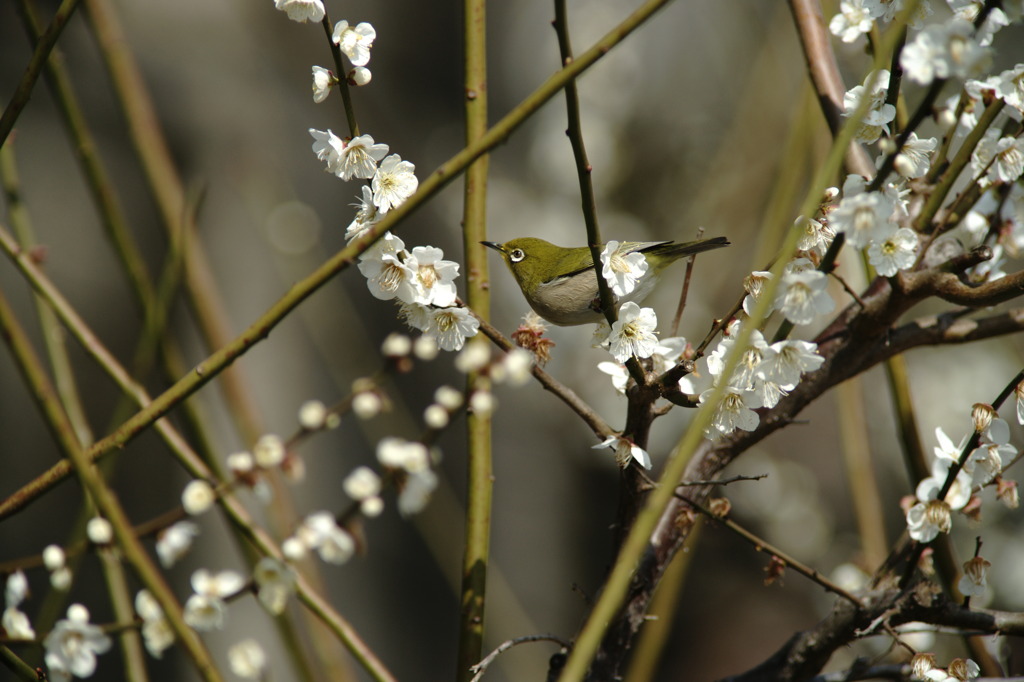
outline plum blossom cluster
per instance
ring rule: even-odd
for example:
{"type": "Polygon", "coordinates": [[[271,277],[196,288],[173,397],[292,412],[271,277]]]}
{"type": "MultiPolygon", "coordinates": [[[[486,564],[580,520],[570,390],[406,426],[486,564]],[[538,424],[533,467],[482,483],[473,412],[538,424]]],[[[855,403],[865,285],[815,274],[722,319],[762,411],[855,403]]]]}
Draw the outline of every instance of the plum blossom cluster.
{"type": "MultiPolygon", "coordinates": [[[[1017,2],[998,3],[994,8],[975,0],[948,0],[949,12],[941,22],[928,1],[920,2],[911,22],[911,33],[899,59],[906,76],[917,84],[928,85],[939,79],[959,79],[964,87],[939,107],[938,122],[953,145],[942,151],[936,137],[922,138],[911,131],[898,149],[890,127],[895,117],[895,98],[890,96],[890,72],[883,70],[873,72],[844,96],[844,115],[851,116],[863,108],[855,138],[864,143],[878,142],[883,153],[876,163],[882,167],[888,153],[896,152],[890,163],[896,177],[868,188],[863,180],[851,176],[844,185],[839,205],[827,209],[827,229],[831,234],[844,233],[847,244],[865,250],[872,265],[882,276],[892,276],[922,260],[920,235],[913,229],[908,202],[914,181],[935,182],[932,171],[938,156],[955,154],[969,133],[978,126],[983,111],[992,106],[1000,109],[969,158],[971,177],[978,190],[963,219],[946,227],[930,246],[924,260],[945,259],[988,241],[995,257],[976,267],[969,275],[977,282],[1001,278],[1004,253],[1017,256],[1024,241],[1024,201],[1018,180],[1024,172],[1024,143],[1013,131],[1024,110],[1024,63],[985,78],[992,61],[994,35],[1003,27],[1021,19],[1024,4],[1017,2]],[[986,19],[976,27],[982,11],[986,19]]],[[[906,3],[877,0],[849,0],[840,3],[840,10],[829,23],[832,33],[848,43],[856,40],[879,22],[890,22],[906,3]]]]}
{"type": "Polygon", "coordinates": [[[455,280],[459,273],[459,265],[453,261],[445,260],[441,249],[430,246],[414,247],[410,252],[400,238],[388,232],[383,235],[374,245],[360,256],[358,270],[365,276],[371,295],[382,300],[394,300],[400,305],[399,313],[408,325],[434,338],[441,349],[451,351],[461,350],[466,339],[476,335],[480,323],[464,308],[457,306],[455,280]]]}
{"type": "Polygon", "coordinates": [[[945,669],[936,665],[936,655],[929,653],[918,653],[911,659],[911,679],[932,682],[968,682],[979,677],[981,672],[980,667],[972,659],[958,658],[953,659],[945,669]]]}
{"type": "Polygon", "coordinates": [[[601,273],[615,299],[623,302],[619,308],[616,322],[610,327],[604,321],[598,325],[594,333],[594,346],[607,348],[618,363],[625,363],[630,357],[649,358],[654,354],[658,344],[656,333],[657,318],[653,308],[641,308],[634,300],[641,300],[655,284],[655,278],[648,274],[649,265],[644,254],[638,250],[636,243],[621,243],[617,241],[609,241],[600,254],[601,273]]]}
{"type": "Polygon", "coordinates": [[[915,540],[922,543],[932,542],[939,534],[951,532],[954,511],[966,511],[969,504],[976,514],[980,501],[974,493],[995,484],[997,497],[1010,507],[1016,507],[1019,503],[1016,493],[1016,482],[1003,478],[1003,469],[1017,454],[1017,448],[1010,443],[1010,430],[1007,422],[1000,418],[991,406],[978,403],[972,411],[975,439],[965,435],[956,445],[940,426],[935,432],[938,445],[934,447],[930,475],[919,482],[915,491],[915,500],[907,510],[906,517],[909,535],[915,540]],[[967,451],[968,445],[974,442],[976,446],[967,451]]]}
{"type": "MultiPolygon", "coordinates": [[[[976,31],[973,25],[986,4],[981,0],[947,0],[946,4],[951,12],[950,21],[925,25],[936,13],[932,6],[935,0],[919,0],[908,19],[910,27],[919,31],[904,51],[903,67],[909,72],[908,63],[931,64],[930,69],[936,73],[934,77],[947,78],[952,76],[969,77],[972,71],[985,66],[977,63],[989,58],[983,49],[991,45],[993,36],[1002,28],[1020,19],[1022,10],[1021,2],[1005,2],[989,8],[983,23],[976,31]]],[[[828,22],[831,33],[846,43],[852,43],[868,33],[879,23],[890,23],[910,4],[904,0],[842,0],[839,4],[839,12],[828,22]]]]}
{"type": "MultiPolygon", "coordinates": [[[[714,439],[736,429],[753,430],[760,421],[755,408],[773,406],[798,383],[802,374],[817,369],[823,361],[812,342],[786,339],[770,346],[756,329],[737,369],[729,378],[723,376],[726,355],[734,345],[739,326],[733,323],[717,348],[706,360],[715,387],[722,382],[729,387],[704,435],[714,439]]],[[[598,369],[610,375],[617,390],[623,392],[629,376],[623,364],[630,357],[651,358],[656,371],[663,372],[687,355],[687,343],[682,337],[660,341],[656,335],[657,318],[654,311],[628,300],[620,306],[618,318],[613,326],[599,325],[595,333],[595,345],[607,348],[617,363],[601,362],[598,369]]],[[[833,310],[835,304],[826,291],[827,276],[815,269],[811,260],[800,256],[789,263],[782,276],[783,285],[774,305],[791,321],[802,324],[833,310]]],[[[643,254],[631,249],[629,245],[609,241],[601,255],[602,273],[614,295],[623,298],[643,296],[653,283],[653,278],[646,275],[649,266],[643,254]]],[[[801,246],[810,255],[823,253],[831,237],[819,221],[805,221],[807,235],[801,246]]],[[[620,463],[634,459],[649,468],[650,458],[623,439],[610,439],[599,445],[615,448],[620,463]]],[[[748,298],[743,302],[747,315],[771,273],[755,272],[747,280],[748,298]]],[[[691,378],[680,379],[679,390],[688,394],[695,391],[691,378]]],[[[707,403],[714,387],[700,393],[699,403],[707,403]]]]}
{"type": "MultiPolygon", "coordinates": [[[[402,240],[389,232],[384,234],[373,247],[360,255],[359,270],[366,277],[369,290],[377,299],[397,301],[401,305],[400,316],[412,327],[435,338],[442,350],[460,350],[467,339],[477,333],[479,324],[468,312],[457,305],[454,280],[459,274],[459,264],[445,259],[442,249],[431,246],[417,246],[408,251],[402,240]]],[[[352,240],[362,236],[390,211],[405,202],[419,188],[414,164],[396,154],[389,154],[389,145],[377,142],[369,133],[342,139],[330,129],[324,131],[312,128],[308,131],[314,139],[312,150],[325,165],[325,170],[346,181],[357,180],[369,181],[361,187],[354,218],[346,230],[346,238],[352,240]]],[[[355,67],[348,77],[350,84],[365,84],[371,78],[366,67],[377,31],[366,21],[355,25],[343,20],[336,24],[332,39],[355,67]]],[[[319,103],[326,99],[338,79],[326,68],[313,66],[313,99],[319,103]]]]}
{"type": "Polygon", "coordinates": [[[815,344],[807,341],[789,339],[769,344],[759,330],[753,330],[743,351],[734,350],[742,323],[735,322],[727,328],[727,333],[707,359],[707,367],[714,384],[699,395],[702,405],[710,400],[715,387],[722,383],[726,386],[723,398],[716,408],[711,421],[705,430],[705,436],[714,439],[738,429],[753,431],[761,421],[755,409],[774,407],[782,397],[795,388],[803,374],[818,369],[824,361],[815,344]],[[735,352],[741,352],[738,365],[728,377],[725,373],[727,358],[735,352]]]}

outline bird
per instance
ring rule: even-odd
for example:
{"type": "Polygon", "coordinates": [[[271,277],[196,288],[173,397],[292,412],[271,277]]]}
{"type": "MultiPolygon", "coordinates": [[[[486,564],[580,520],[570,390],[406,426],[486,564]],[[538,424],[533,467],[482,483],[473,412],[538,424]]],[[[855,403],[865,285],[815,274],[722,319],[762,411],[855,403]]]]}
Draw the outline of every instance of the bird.
{"type": "MultiPolygon", "coordinates": [[[[538,238],[524,237],[501,243],[482,241],[483,245],[498,251],[514,277],[529,305],[540,317],[558,326],[571,326],[604,321],[604,316],[600,301],[597,276],[590,247],[561,247],[538,238]]],[[[725,236],[708,239],[679,243],[671,241],[637,242],[621,242],[615,252],[616,256],[623,257],[633,253],[642,253],[648,266],[646,272],[637,280],[635,289],[626,295],[616,298],[616,308],[629,300],[638,303],[651,292],[664,268],[682,257],[730,245],[725,236]]]]}

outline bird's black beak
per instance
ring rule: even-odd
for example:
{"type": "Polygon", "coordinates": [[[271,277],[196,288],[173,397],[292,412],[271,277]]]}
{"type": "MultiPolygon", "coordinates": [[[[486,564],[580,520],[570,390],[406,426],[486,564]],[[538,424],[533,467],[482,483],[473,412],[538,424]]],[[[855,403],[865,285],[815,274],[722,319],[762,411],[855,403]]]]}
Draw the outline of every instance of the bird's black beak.
{"type": "Polygon", "coordinates": [[[484,241],[479,242],[485,246],[492,248],[500,253],[504,253],[502,245],[494,242],[484,241]]]}

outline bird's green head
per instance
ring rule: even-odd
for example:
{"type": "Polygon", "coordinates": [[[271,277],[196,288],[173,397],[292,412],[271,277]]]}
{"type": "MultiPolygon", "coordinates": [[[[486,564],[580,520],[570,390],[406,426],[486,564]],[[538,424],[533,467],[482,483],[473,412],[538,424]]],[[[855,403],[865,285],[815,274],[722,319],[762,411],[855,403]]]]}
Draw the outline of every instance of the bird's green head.
{"type": "Polygon", "coordinates": [[[499,252],[525,294],[529,297],[536,287],[567,272],[566,256],[577,250],[557,246],[541,239],[528,237],[514,239],[501,244],[487,241],[481,243],[499,252]]]}

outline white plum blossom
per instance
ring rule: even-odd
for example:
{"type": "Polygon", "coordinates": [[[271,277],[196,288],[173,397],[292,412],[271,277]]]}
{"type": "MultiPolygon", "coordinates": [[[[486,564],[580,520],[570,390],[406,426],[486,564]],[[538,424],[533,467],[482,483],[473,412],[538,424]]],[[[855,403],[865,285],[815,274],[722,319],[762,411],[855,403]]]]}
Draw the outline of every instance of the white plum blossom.
{"type": "MultiPolygon", "coordinates": [[[[922,177],[928,172],[930,167],[931,157],[937,146],[937,138],[919,138],[915,132],[911,132],[906,142],[894,161],[894,168],[903,178],[914,179],[922,177]]],[[[884,157],[879,157],[877,164],[879,167],[884,157]]]]}
{"type": "Polygon", "coordinates": [[[435,403],[426,407],[423,412],[423,422],[429,428],[436,430],[440,430],[449,424],[450,420],[446,410],[435,403]]]}
{"type": "Polygon", "coordinates": [[[615,390],[620,394],[624,394],[630,378],[631,378],[628,370],[624,364],[608,361],[603,361],[598,363],[597,368],[600,371],[610,376],[615,390]]]}
{"type": "Polygon", "coordinates": [[[253,447],[253,457],[256,464],[263,468],[271,468],[279,466],[284,461],[286,454],[285,442],[278,436],[274,434],[264,434],[257,441],[253,447]]]}
{"type": "Polygon", "coordinates": [[[322,131],[310,128],[308,132],[314,139],[312,150],[320,161],[324,161],[326,165],[326,171],[337,174],[340,167],[345,146],[344,141],[330,130],[322,131]]]}
{"type": "Polygon", "coordinates": [[[91,542],[97,545],[107,545],[112,541],[113,535],[113,528],[109,521],[103,517],[97,516],[89,520],[86,527],[86,532],[87,536],[91,542]]]}
{"type": "Polygon", "coordinates": [[[1024,111],[1024,63],[1017,64],[1014,68],[1001,72],[996,83],[996,95],[1002,99],[1008,105],[1013,107],[1019,111],[1024,111]]]}
{"type": "Polygon", "coordinates": [[[19,606],[28,595],[28,581],[23,571],[19,569],[8,576],[5,585],[5,606],[19,606]]]}
{"type": "Polygon", "coordinates": [[[311,514],[305,518],[297,531],[296,535],[306,549],[315,549],[324,561],[338,565],[346,563],[354,554],[356,547],[354,539],[348,532],[339,526],[333,515],[329,512],[324,511],[311,514]]]}
{"type": "Polygon", "coordinates": [[[351,27],[347,21],[343,20],[335,25],[332,40],[340,49],[354,66],[364,66],[370,61],[370,51],[376,36],[376,32],[373,26],[367,22],[363,22],[351,27]]]}
{"type": "Polygon", "coordinates": [[[476,390],[470,394],[467,404],[468,412],[483,417],[487,417],[492,415],[497,405],[497,400],[492,391],[486,390],[476,390]]]}
{"type": "Polygon", "coordinates": [[[459,263],[443,259],[444,253],[440,248],[429,246],[419,246],[414,248],[404,262],[404,266],[412,273],[413,277],[404,279],[397,292],[398,299],[406,303],[416,303],[441,307],[447,307],[455,304],[457,295],[454,279],[459,275],[459,263]]]}
{"type": "Polygon", "coordinates": [[[387,144],[375,143],[372,136],[365,134],[354,138],[344,144],[338,167],[334,172],[340,178],[347,181],[353,178],[366,179],[371,179],[377,171],[377,165],[387,154],[390,148],[387,144]]]}
{"type": "Polygon", "coordinates": [[[332,72],[326,68],[314,65],[312,68],[312,84],[313,98],[315,103],[320,103],[324,101],[330,93],[331,89],[337,81],[332,72]]]}
{"type": "Polygon", "coordinates": [[[8,638],[15,640],[35,640],[36,634],[32,626],[28,615],[21,611],[15,606],[7,606],[4,610],[0,622],[0,626],[8,638]]]}
{"type": "MultiPolygon", "coordinates": [[[[991,45],[994,34],[1001,28],[1010,24],[1009,19],[1003,10],[998,7],[992,7],[989,12],[982,26],[978,29],[976,37],[980,45],[985,46],[991,45]]],[[[981,0],[947,0],[956,18],[974,23],[985,3],[981,0]]]]}
{"type": "Polygon", "coordinates": [[[376,451],[377,458],[381,465],[393,469],[398,469],[413,473],[429,468],[430,462],[429,450],[424,444],[417,441],[409,441],[396,437],[385,437],[378,443],[376,451]]]}
{"type": "MultiPolygon", "coordinates": [[[[899,12],[903,10],[907,0],[872,0],[876,6],[880,6],[880,18],[886,22],[891,22],[899,12]]],[[[924,19],[933,13],[929,0],[919,0],[910,17],[909,24],[911,27],[916,29],[921,28],[924,19]]]]}
{"type": "Polygon", "coordinates": [[[977,555],[963,564],[964,573],[958,583],[957,588],[964,597],[979,597],[985,595],[987,572],[992,563],[977,555]]]}
{"type": "Polygon", "coordinates": [[[907,76],[921,85],[928,85],[934,80],[954,77],[963,78],[972,78],[983,72],[991,60],[991,50],[980,45],[974,35],[974,29],[971,23],[962,19],[955,18],[945,23],[929,25],[919,32],[905,47],[901,54],[900,62],[907,76]]]}
{"type": "Polygon", "coordinates": [[[891,218],[894,208],[894,202],[882,192],[862,192],[851,195],[845,192],[839,205],[829,216],[830,226],[836,233],[843,232],[848,244],[857,248],[865,248],[870,241],[886,234],[891,230],[891,218]]]}
{"type": "Polygon", "coordinates": [[[181,498],[182,505],[186,513],[193,516],[201,514],[208,510],[213,504],[216,499],[216,494],[210,483],[202,479],[196,479],[189,482],[183,491],[181,498]]]}
{"type": "MultiPolygon", "coordinates": [[[[757,302],[760,298],[762,292],[766,284],[772,277],[772,273],[768,271],[754,271],[743,280],[743,284],[744,288],[747,293],[743,300],[742,305],[744,312],[751,316],[757,302]]],[[[803,246],[797,245],[802,250],[808,251],[813,249],[814,244],[809,244],[813,248],[803,248],[803,246]]],[[[769,306],[765,314],[769,314],[773,310],[773,306],[769,306]]],[[[817,221],[808,221],[808,225],[811,222],[817,221]]]]}
{"type": "Polygon", "coordinates": [[[180,521],[158,534],[156,549],[161,565],[165,568],[169,568],[188,552],[191,547],[193,539],[198,535],[199,529],[197,525],[189,521],[180,521]]]}
{"type": "Polygon", "coordinates": [[[593,449],[598,449],[608,447],[615,451],[616,460],[619,466],[624,469],[629,465],[630,461],[634,460],[645,469],[651,470],[652,466],[652,462],[648,453],[643,449],[628,439],[620,436],[616,436],[612,435],[607,437],[604,441],[594,446],[593,449]]]}
{"type": "Polygon", "coordinates": [[[245,585],[245,580],[238,572],[227,570],[214,574],[205,569],[199,569],[192,574],[191,583],[194,592],[186,602],[184,609],[184,621],[198,631],[209,631],[223,628],[227,609],[224,599],[241,591],[245,585]]]}
{"type": "MultiPolygon", "coordinates": [[[[498,362],[491,366],[491,376],[493,381],[500,383],[507,382],[514,386],[522,386],[529,382],[533,375],[533,369],[536,363],[536,357],[534,353],[524,348],[515,348],[509,352],[498,362]]],[[[452,408],[447,408],[450,413],[452,408]]]]}
{"type": "Polygon", "coordinates": [[[373,177],[371,184],[374,202],[380,213],[386,213],[392,208],[399,206],[415,192],[418,186],[418,180],[415,175],[415,165],[408,161],[403,161],[399,155],[393,154],[383,160],[373,177]]]}
{"type": "Polygon", "coordinates": [[[968,682],[979,677],[981,672],[980,667],[977,663],[970,659],[956,658],[951,661],[947,668],[951,678],[957,682],[968,682]]]}
{"type": "Polygon", "coordinates": [[[293,569],[279,560],[268,556],[260,559],[253,570],[253,579],[257,587],[257,595],[260,602],[271,614],[280,615],[284,610],[289,596],[295,592],[296,575],[293,569]]]}
{"type": "Polygon", "coordinates": [[[49,571],[54,571],[65,566],[66,556],[62,548],[59,545],[51,544],[45,547],[42,554],[42,558],[45,566],[49,571]]]}
{"type": "Polygon", "coordinates": [[[475,336],[479,329],[479,321],[464,307],[431,308],[425,309],[429,320],[427,326],[422,331],[436,340],[437,346],[446,351],[458,351],[462,349],[466,339],[475,336]]]}
{"type": "Polygon", "coordinates": [[[868,98],[868,105],[855,135],[857,141],[865,143],[873,143],[884,133],[889,133],[888,124],[894,120],[896,113],[895,106],[886,102],[890,76],[889,71],[882,69],[868,74],[863,83],[846,92],[844,96],[844,116],[849,117],[855,113],[864,98],[868,98]]]}
{"type": "Polygon", "coordinates": [[[1024,381],[1022,381],[1014,388],[1014,392],[1016,407],[1016,415],[1019,424],[1024,425],[1024,381]]]}
{"type": "Polygon", "coordinates": [[[657,325],[657,316],[652,308],[641,308],[635,303],[630,301],[622,305],[619,310],[618,318],[612,327],[610,333],[605,342],[609,347],[609,351],[618,362],[625,362],[632,356],[643,358],[651,357],[657,346],[657,337],[655,333],[657,325]]]}
{"type": "Polygon", "coordinates": [[[790,339],[771,344],[770,348],[774,352],[766,357],[757,369],[757,373],[761,378],[782,385],[795,386],[799,381],[802,374],[816,370],[824,363],[824,358],[818,353],[816,344],[802,340],[790,339]]]}
{"type": "Polygon", "coordinates": [[[62,591],[70,588],[72,577],[71,569],[66,564],[66,556],[63,549],[59,545],[51,544],[44,548],[42,556],[45,567],[50,571],[50,580],[51,584],[54,588],[62,591]]]}
{"type": "MultiPolygon", "coordinates": [[[[795,227],[803,230],[797,244],[798,251],[814,253],[820,256],[824,254],[834,238],[834,232],[829,225],[820,221],[803,216],[799,216],[794,223],[795,227]]],[[[770,275],[770,273],[762,272],[754,272],[750,277],[761,275],[770,275]]],[[[744,279],[744,286],[748,294],[752,293],[744,279]]],[[[746,298],[744,304],[744,311],[748,307],[746,298]]]]}
{"type": "Polygon", "coordinates": [[[365,466],[360,466],[351,472],[344,480],[342,486],[347,495],[354,500],[360,503],[360,508],[365,516],[377,516],[383,508],[383,503],[380,497],[381,485],[381,479],[374,471],[365,466]]]}
{"type": "Polygon", "coordinates": [[[234,674],[245,679],[263,679],[267,664],[266,654],[260,644],[252,639],[246,639],[230,647],[228,651],[229,664],[234,674]]]}
{"type": "MultiPolygon", "coordinates": [[[[406,265],[403,259],[404,252],[395,252],[371,249],[363,253],[357,266],[361,274],[366,278],[368,288],[373,296],[381,300],[390,300],[396,298],[401,290],[405,290],[416,277],[416,273],[406,265]]],[[[403,301],[407,303],[413,303],[413,301],[403,301]]]]}
{"type": "Polygon", "coordinates": [[[625,296],[632,293],[636,289],[638,281],[647,273],[649,267],[645,255],[639,251],[629,252],[630,246],[616,241],[609,241],[605,246],[600,255],[602,266],[602,274],[612,292],[617,296],[625,296]]]}
{"type": "Polygon", "coordinates": [[[973,483],[980,485],[984,485],[991,481],[1001,472],[1004,455],[1009,458],[1016,454],[1016,448],[1011,445],[999,445],[990,443],[981,446],[973,450],[963,467],[971,474],[973,483]]]}
{"type": "MultiPolygon", "coordinates": [[[[761,332],[755,329],[751,334],[748,345],[744,350],[729,383],[735,386],[746,389],[752,388],[755,377],[755,373],[765,356],[774,353],[770,349],[761,332]]],[[[722,378],[728,356],[735,345],[739,329],[733,328],[719,343],[707,358],[707,365],[710,374],[718,379],[722,378]]]]}
{"type": "Polygon", "coordinates": [[[841,0],[839,9],[839,13],[832,17],[829,24],[829,29],[832,34],[838,37],[845,43],[851,43],[855,41],[862,35],[870,32],[875,17],[874,6],[878,4],[876,0],[841,0]]]}
{"type": "Polygon", "coordinates": [[[7,636],[13,639],[35,640],[36,635],[27,615],[19,610],[18,607],[28,595],[28,581],[23,571],[18,570],[8,576],[5,586],[5,607],[0,624],[7,636]]]}
{"type": "Polygon", "coordinates": [[[136,594],[135,603],[135,610],[143,622],[141,630],[145,647],[151,656],[158,659],[162,658],[163,652],[172,645],[175,639],[175,634],[158,602],[148,590],[143,589],[136,594]]]}
{"type": "Polygon", "coordinates": [[[312,22],[316,23],[322,21],[325,15],[325,9],[321,0],[275,0],[275,8],[286,12],[289,19],[298,23],[312,22]]]}
{"type": "Polygon", "coordinates": [[[346,229],[345,238],[350,241],[355,238],[361,236],[370,228],[380,220],[380,215],[377,210],[376,206],[373,202],[373,193],[371,189],[368,185],[361,186],[361,198],[359,203],[353,205],[357,210],[356,216],[346,229]]]}
{"type": "Polygon", "coordinates": [[[829,313],[835,308],[835,303],[826,290],[828,277],[822,272],[815,270],[805,270],[798,272],[791,272],[783,275],[774,305],[792,324],[806,324],[811,322],[816,316],[829,313]]]}
{"type": "Polygon", "coordinates": [[[326,170],[347,181],[353,178],[368,179],[372,178],[377,170],[377,163],[387,155],[389,147],[385,144],[375,143],[371,135],[361,135],[346,142],[334,134],[331,130],[321,131],[312,128],[308,131],[314,138],[312,149],[319,159],[326,162],[326,170]]]}
{"type": "Polygon", "coordinates": [[[95,671],[97,663],[97,654],[102,654],[109,650],[112,644],[111,639],[97,626],[89,623],[89,613],[85,606],[75,603],[68,607],[66,619],[59,620],[44,640],[45,655],[44,660],[51,674],[50,680],[66,680],[72,676],[82,678],[90,677],[95,671]]]}
{"type": "Polygon", "coordinates": [[[934,499],[927,502],[921,502],[916,504],[907,512],[906,519],[908,527],[908,533],[913,540],[922,543],[928,543],[935,539],[940,533],[948,533],[951,528],[951,520],[950,507],[946,502],[934,499]]]}
{"type": "Polygon", "coordinates": [[[381,479],[373,470],[365,466],[360,466],[351,472],[344,480],[342,485],[343,489],[353,500],[360,501],[370,497],[379,495],[381,490],[381,479]]]}
{"type": "MultiPolygon", "coordinates": [[[[654,372],[662,374],[672,368],[682,359],[688,343],[684,337],[671,337],[664,339],[659,339],[657,347],[651,357],[654,372]]],[[[615,390],[620,394],[624,394],[630,377],[629,371],[623,363],[603,361],[597,365],[598,370],[610,376],[615,390]]],[[[690,376],[684,376],[678,380],[678,387],[680,391],[690,394],[695,393],[695,386],[690,376]]]]}
{"type": "Polygon", "coordinates": [[[915,263],[918,243],[917,234],[910,228],[901,227],[888,236],[878,240],[872,241],[868,248],[869,261],[880,276],[889,277],[894,275],[899,271],[910,267],[915,263]]]}
{"type": "MultiPolygon", "coordinates": [[[[915,493],[918,500],[924,502],[937,499],[938,494],[945,483],[950,469],[950,463],[938,458],[932,461],[931,474],[920,482],[917,487],[915,493]]],[[[962,509],[970,499],[972,486],[972,475],[961,468],[944,499],[952,510],[962,509]]]]}
{"type": "Polygon", "coordinates": [[[310,400],[303,403],[300,407],[298,414],[298,420],[302,428],[309,431],[314,431],[325,427],[331,414],[325,404],[318,400],[310,400]]]}
{"type": "Polygon", "coordinates": [[[1000,131],[995,128],[990,128],[976,147],[971,159],[971,165],[975,176],[980,176],[984,172],[986,177],[990,182],[1009,183],[1015,182],[1024,172],[1024,139],[1008,136],[1000,138],[1000,131]]]}
{"type": "MultiPolygon", "coordinates": [[[[409,473],[401,483],[400,490],[397,501],[397,508],[404,518],[420,512],[425,508],[438,484],[438,478],[432,469],[427,468],[422,470],[409,473]]],[[[471,399],[471,408],[477,396],[491,395],[487,392],[477,391],[471,399]]],[[[477,413],[481,410],[473,410],[477,413]]]]}
{"type": "MultiPolygon", "coordinates": [[[[752,431],[757,428],[759,417],[751,408],[760,407],[755,394],[752,390],[727,386],[720,402],[717,407],[709,425],[704,431],[706,437],[714,439],[731,432],[737,428],[747,431],[752,431]]],[[[715,388],[711,388],[701,393],[699,401],[702,405],[708,402],[715,388]]]]}

